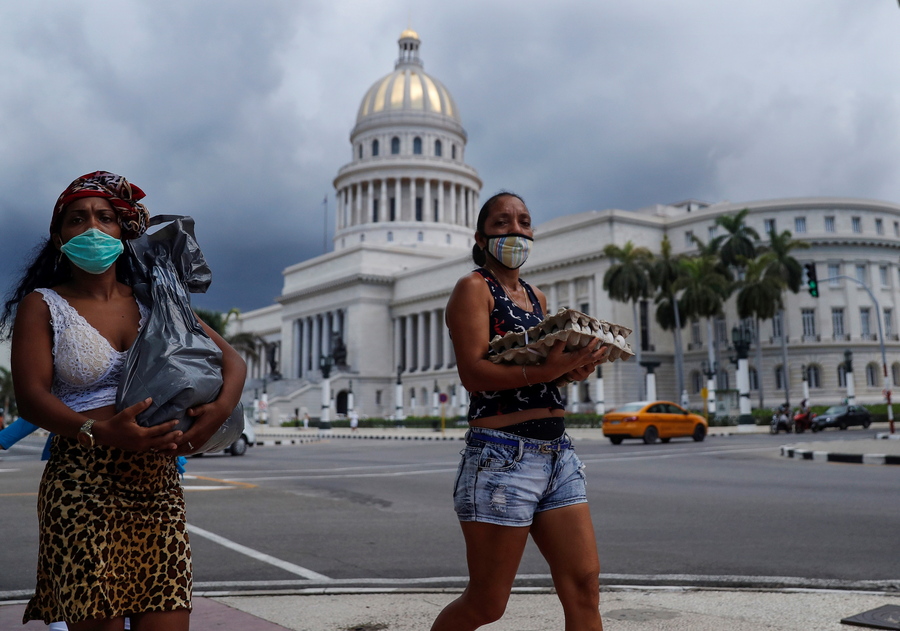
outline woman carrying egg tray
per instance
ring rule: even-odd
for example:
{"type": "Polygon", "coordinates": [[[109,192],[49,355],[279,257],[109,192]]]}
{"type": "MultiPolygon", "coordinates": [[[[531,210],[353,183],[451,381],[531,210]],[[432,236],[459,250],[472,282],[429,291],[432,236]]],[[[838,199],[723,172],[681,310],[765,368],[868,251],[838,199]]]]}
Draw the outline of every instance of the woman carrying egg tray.
{"type": "Polygon", "coordinates": [[[529,534],[549,564],[568,628],[590,631],[602,630],[599,608],[599,561],[585,486],[583,467],[565,430],[564,410],[557,384],[589,378],[596,366],[607,360],[609,348],[597,339],[572,352],[564,352],[565,342],[554,344],[540,364],[495,364],[489,357],[491,338],[540,324],[546,311],[546,296],[519,278],[519,269],[529,254],[533,238],[530,213],[520,196],[505,191],[488,199],[479,213],[472,256],[478,268],[458,281],[446,308],[446,319],[453,342],[459,376],[470,395],[469,426],[454,489],[454,503],[466,544],[470,580],[463,594],[444,609],[433,624],[432,631],[468,631],[500,619],[505,609],[529,534]]]}

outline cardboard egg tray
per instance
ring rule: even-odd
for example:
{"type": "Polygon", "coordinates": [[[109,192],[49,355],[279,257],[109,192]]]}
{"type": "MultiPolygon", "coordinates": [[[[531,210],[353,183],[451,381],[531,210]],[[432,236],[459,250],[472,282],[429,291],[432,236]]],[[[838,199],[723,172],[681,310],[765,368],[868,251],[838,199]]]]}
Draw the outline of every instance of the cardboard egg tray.
{"type": "Polygon", "coordinates": [[[567,351],[573,351],[584,347],[598,339],[610,348],[607,361],[626,360],[635,355],[630,346],[624,339],[633,332],[629,328],[597,319],[574,309],[560,309],[558,313],[543,320],[538,324],[524,331],[510,332],[502,336],[496,335],[490,343],[491,350],[495,353],[489,357],[495,363],[536,364],[546,357],[551,347],[559,340],[565,341],[567,351]]]}

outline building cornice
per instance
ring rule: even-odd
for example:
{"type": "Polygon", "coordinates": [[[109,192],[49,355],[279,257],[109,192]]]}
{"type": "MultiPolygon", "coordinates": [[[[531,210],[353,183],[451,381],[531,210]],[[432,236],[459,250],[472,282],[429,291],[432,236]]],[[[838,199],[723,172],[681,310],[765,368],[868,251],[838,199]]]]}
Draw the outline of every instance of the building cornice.
{"type": "Polygon", "coordinates": [[[276,302],[283,304],[309,295],[327,291],[332,291],[355,285],[372,285],[389,286],[393,284],[394,280],[393,276],[358,273],[355,273],[329,281],[284,294],[276,298],[276,302]]]}

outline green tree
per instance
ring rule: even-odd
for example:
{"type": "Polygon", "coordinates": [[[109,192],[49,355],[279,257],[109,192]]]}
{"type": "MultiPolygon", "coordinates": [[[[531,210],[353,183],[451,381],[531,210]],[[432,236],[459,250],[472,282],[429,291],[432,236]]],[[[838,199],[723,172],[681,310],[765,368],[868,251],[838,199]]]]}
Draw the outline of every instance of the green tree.
{"type": "MultiPolygon", "coordinates": [[[[772,254],[769,273],[782,279],[785,288],[793,293],[797,293],[800,289],[802,284],[803,270],[802,265],[791,255],[792,251],[800,249],[806,249],[810,247],[808,243],[793,239],[791,232],[786,230],[777,235],[774,231],[769,233],[769,242],[763,246],[763,252],[772,254]]],[[[779,313],[781,325],[782,374],[785,391],[785,402],[790,404],[790,373],[788,365],[788,356],[786,322],[782,303],[779,313]]]]}
{"type": "Polygon", "coordinates": [[[707,322],[708,360],[710,368],[715,364],[713,326],[713,318],[722,314],[724,304],[732,289],[732,283],[727,269],[722,266],[720,259],[705,248],[701,248],[701,254],[695,257],[685,258],[680,261],[682,274],[673,285],[674,292],[682,291],[680,302],[685,318],[696,319],[705,318],[707,322]]]}
{"type": "MultiPolygon", "coordinates": [[[[756,337],[756,365],[759,370],[762,366],[761,342],[759,333],[761,321],[772,319],[783,307],[783,292],[786,286],[784,279],[778,273],[774,264],[775,256],[772,252],[765,252],[748,262],[743,279],[739,282],[736,303],[738,314],[741,319],[754,318],[756,337]]],[[[758,378],[759,408],[764,407],[764,391],[762,379],[758,378]]]]}
{"type": "Polygon", "coordinates": [[[651,261],[651,277],[657,289],[655,301],[657,305],[656,320],[663,330],[672,331],[674,339],[677,395],[678,399],[684,391],[684,367],[682,338],[681,334],[683,326],[681,315],[681,311],[674,286],[682,274],[682,268],[680,264],[680,257],[672,255],[672,247],[667,235],[661,241],[660,254],[651,261]]]}
{"type": "Polygon", "coordinates": [[[639,398],[644,399],[643,369],[640,365],[642,354],[641,324],[638,317],[638,302],[652,295],[652,285],[650,277],[650,264],[654,255],[647,248],[635,245],[629,240],[622,248],[611,243],[604,248],[604,254],[612,262],[604,275],[603,287],[608,293],[611,299],[622,302],[631,302],[632,306],[634,326],[636,335],[634,348],[636,357],[635,365],[638,376],[639,398]]]}
{"type": "Polygon", "coordinates": [[[724,229],[726,234],[714,238],[714,245],[724,265],[736,269],[743,269],[745,262],[754,258],[756,254],[757,244],[760,238],[755,229],[746,225],[745,220],[750,209],[745,209],[734,215],[723,215],[716,218],[715,223],[724,229]]]}

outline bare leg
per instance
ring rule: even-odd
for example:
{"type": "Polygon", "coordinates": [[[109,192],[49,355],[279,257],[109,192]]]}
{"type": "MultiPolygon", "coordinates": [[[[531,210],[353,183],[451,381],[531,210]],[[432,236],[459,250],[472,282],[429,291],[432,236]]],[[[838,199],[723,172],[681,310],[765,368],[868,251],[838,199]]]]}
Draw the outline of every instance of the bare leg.
{"type": "Polygon", "coordinates": [[[469,582],[462,595],[445,607],[433,624],[430,631],[470,631],[497,620],[503,615],[527,540],[529,528],[504,526],[475,522],[461,522],[466,545],[469,582]]]}
{"type": "Polygon", "coordinates": [[[532,537],[550,566],[553,581],[564,610],[566,631],[602,631],[602,623],[599,611],[599,575],[600,569],[595,537],[588,504],[581,503],[536,514],[531,529],[532,537]]]}
{"type": "Polygon", "coordinates": [[[89,620],[77,623],[67,622],[68,631],[124,631],[125,619],[124,617],[109,619],[99,619],[89,620]]]}
{"type": "Polygon", "coordinates": [[[149,612],[141,614],[135,614],[130,616],[132,631],[188,631],[189,625],[190,611],[185,609],[178,609],[180,610],[157,612],[149,612]]]}

